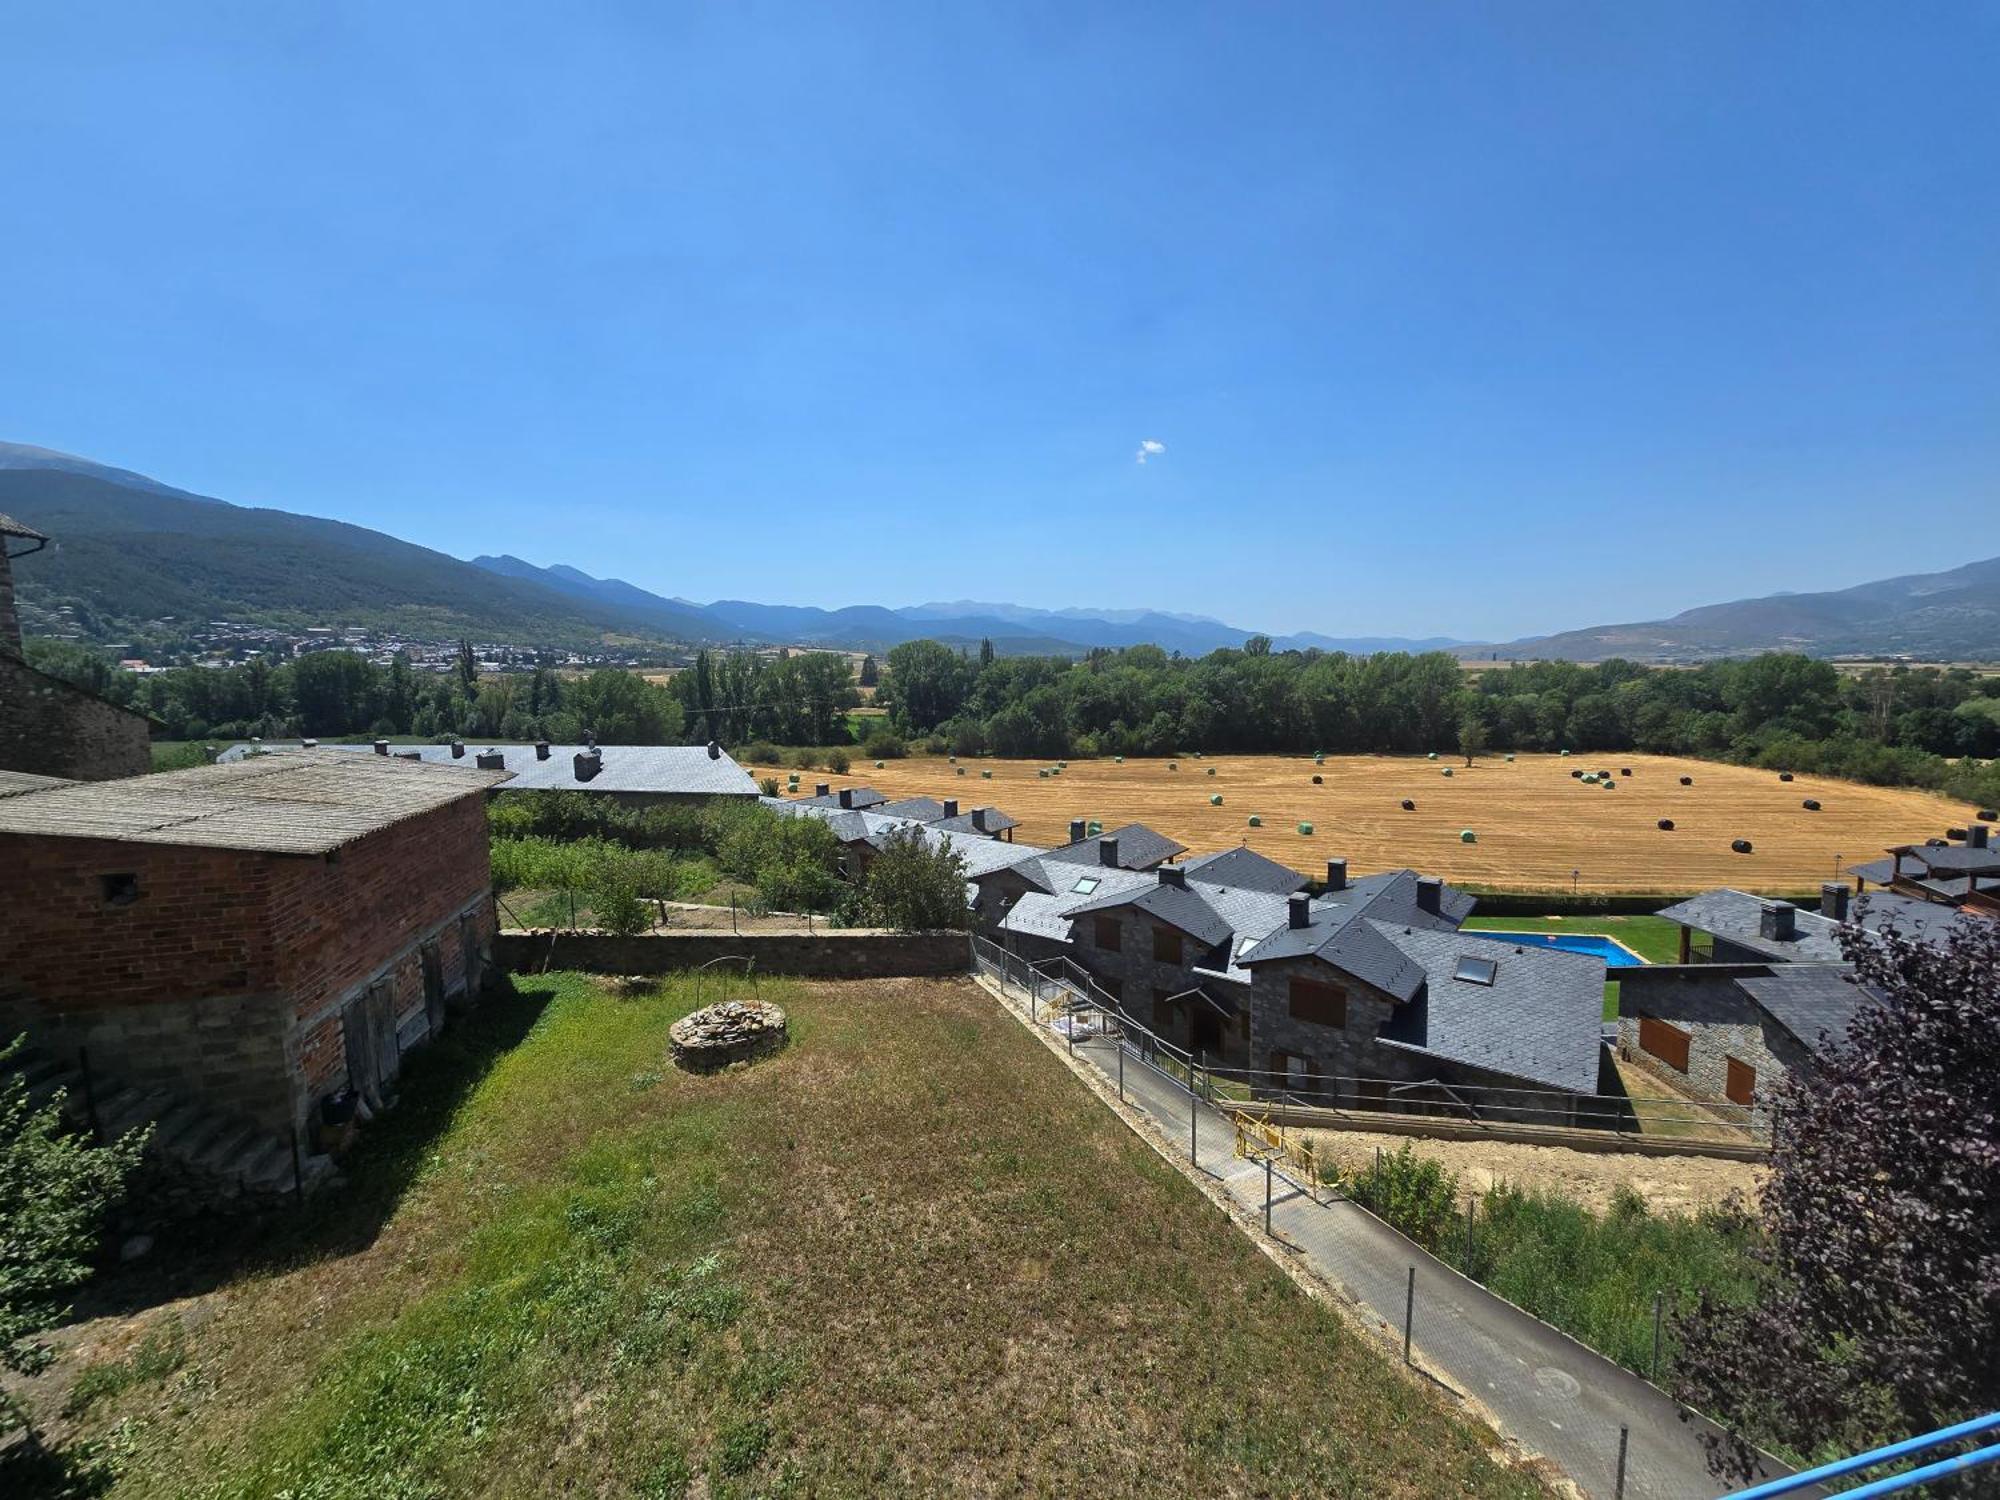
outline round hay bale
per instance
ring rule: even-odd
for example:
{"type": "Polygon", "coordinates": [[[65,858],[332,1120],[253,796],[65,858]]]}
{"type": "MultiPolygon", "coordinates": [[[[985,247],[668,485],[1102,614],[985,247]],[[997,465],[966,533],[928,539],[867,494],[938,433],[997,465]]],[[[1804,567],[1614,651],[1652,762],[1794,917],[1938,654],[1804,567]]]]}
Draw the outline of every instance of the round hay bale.
{"type": "Polygon", "coordinates": [[[1124,763],[1124,758],[1121,754],[1114,756],[1114,763],[1121,765],[1124,763]]]}
{"type": "Polygon", "coordinates": [[[1691,786],[1693,783],[1693,777],[1686,775],[1679,776],[1679,784],[1683,786],[1691,786]]]}
{"type": "Polygon", "coordinates": [[[1301,822],[1297,824],[1297,830],[1300,835],[1309,836],[1314,832],[1314,825],[1310,822],[1301,822]]]}
{"type": "Polygon", "coordinates": [[[1516,757],[1514,753],[1510,752],[1504,756],[1505,763],[1513,763],[1516,757]]]}
{"type": "Polygon", "coordinates": [[[1403,799],[1400,804],[1403,811],[1416,811],[1416,803],[1410,799],[1403,799]]]}
{"type": "Polygon", "coordinates": [[[1606,778],[1601,780],[1599,784],[1605,789],[1615,789],[1616,781],[1606,778]]]}
{"type": "Polygon", "coordinates": [[[962,777],[966,774],[966,768],[962,766],[955,767],[955,774],[962,777]]]}
{"type": "Polygon", "coordinates": [[[1599,778],[1595,772],[1581,773],[1580,780],[1585,784],[1595,784],[1599,778]]]}
{"type": "Polygon", "coordinates": [[[1166,768],[1170,771],[1178,771],[1178,765],[1177,761],[1169,761],[1166,768]]]}
{"type": "Polygon", "coordinates": [[[1793,773],[1787,772],[1780,772],[1778,778],[1782,782],[1788,783],[1793,781],[1794,777],[1793,773]]]}
{"type": "Polygon", "coordinates": [[[1068,764],[1066,759],[1056,761],[1056,767],[1059,769],[1067,769],[1068,764]]]}
{"type": "Polygon", "coordinates": [[[1953,827],[1946,830],[1946,840],[1964,840],[1967,836],[1967,829],[1960,827],[1953,827]]]}
{"type": "Polygon", "coordinates": [[[1044,768],[1038,768],[1037,773],[1038,779],[1047,779],[1049,775],[1048,770],[1044,768]]]}
{"type": "Polygon", "coordinates": [[[1454,773],[1452,767],[1446,766],[1441,768],[1441,776],[1448,778],[1452,777],[1454,773]]]}
{"type": "Polygon", "coordinates": [[[1223,804],[1223,797],[1219,794],[1211,794],[1208,799],[1210,806],[1219,806],[1223,804]]]}
{"type": "Polygon", "coordinates": [[[1659,819],[1657,825],[1658,828],[1664,831],[1671,831],[1675,828],[1674,820],[1670,819],[1659,819]]]}
{"type": "Polygon", "coordinates": [[[1976,814],[1977,819],[1981,821],[1992,822],[2000,819],[2000,812],[1993,809],[1979,809],[1976,814]]]}
{"type": "Polygon", "coordinates": [[[1316,774],[1310,779],[1313,785],[1323,785],[1323,776],[1316,774]]]}
{"type": "Polygon", "coordinates": [[[1325,758],[1324,752],[1320,751],[1315,751],[1312,758],[1315,764],[1324,764],[1325,758]]]}
{"type": "Polygon", "coordinates": [[[1437,752],[1433,751],[1427,754],[1427,760],[1431,761],[1435,761],[1439,758],[1437,752]]]}
{"type": "Polygon", "coordinates": [[[1089,820],[1086,825],[1086,837],[1098,837],[1102,835],[1103,826],[1100,820],[1089,820]]]}
{"type": "Polygon", "coordinates": [[[1247,818],[1247,826],[1254,827],[1262,827],[1261,815],[1253,814],[1247,818]]]}
{"type": "Polygon", "coordinates": [[[980,772],[982,779],[992,779],[993,773],[990,769],[985,769],[980,772]]]}
{"type": "Polygon", "coordinates": [[[1730,846],[1733,852],[1741,854],[1750,854],[1753,850],[1753,846],[1750,840],[1742,838],[1732,839],[1730,846]]]}
{"type": "Polygon", "coordinates": [[[1213,777],[1216,773],[1214,767],[1210,766],[1210,767],[1205,768],[1206,775],[1213,777]]]}
{"type": "Polygon", "coordinates": [[[1562,749],[1558,752],[1560,757],[1568,757],[1571,752],[1567,749],[1562,749]]]}
{"type": "Polygon", "coordinates": [[[874,769],[885,769],[885,761],[877,759],[874,763],[874,769]]]}
{"type": "Polygon", "coordinates": [[[1574,779],[1581,779],[1587,774],[1580,770],[1574,769],[1569,774],[1574,779]]]}
{"type": "Polygon", "coordinates": [[[1945,839],[1934,837],[1930,837],[1925,840],[1925,846],[1935,848],[1945,847],[1948,841],[1945,839]]]}
{"type": "Polygon", "coordinates": [[[1630,767],[1620,767],[1620,773],[1621,777],[1631,777],[1633,773],[1630,767]]]}
{"type": "Polygon", "coordinates": [[[1458,836],[1461,843],[1468,844],[1472,844],[1477,842],[1477,836],[1475,831],[1470,829],[1462,829],[1458,836]]]}
{"type": "Polygon", "coordinates": [[[1812,811],[1817,811],[1821,810],[1821,804],[1819,800],[1811,798],[1803,799],[1802,806],[1805,810],[1812,811]]]}

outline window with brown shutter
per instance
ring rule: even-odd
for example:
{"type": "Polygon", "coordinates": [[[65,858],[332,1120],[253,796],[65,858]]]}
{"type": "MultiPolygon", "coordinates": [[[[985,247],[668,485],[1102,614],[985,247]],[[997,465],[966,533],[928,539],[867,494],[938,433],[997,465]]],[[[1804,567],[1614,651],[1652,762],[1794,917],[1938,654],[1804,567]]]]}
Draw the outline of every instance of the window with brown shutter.
{"type": "Polygon", "coordinates": [[[1341,986],[1293,977],[1289,983],[1289,1012],[1294,1019],[1343,1029],[1346,1021],[1346,995],[1341,986]]]}
{"type": "Polygon", "coordinates": [[[1152,956],[1155,962],[1177,965],[1182,963],[1182,933],[1177,929],[1156,925],[1152,928],[1152,956]]]}
{"type": "Polygon", "coordinates": [[[1639,1021],[1639,1042],[1641,1049],[1682,1072],[1688,1071],[1691,1033],[1657,1018],[1641,1014],[1639,1021]]]}
{"type": "Polygon", "coordinates": [[[1094,940],[1096,947],[1104,951],[1117,952],[1122,951],[1122,926],[1117,916],[1099,915],[1094,920],[1094,940]]]}
{"type": "Polygon", "coordinates": [[[1730,1055],[1726,1060],[1727,1067],[1725,1092],[1728,1100],[1736,1105],[1749,1106],[1754,1102],[1756,1082],[1756,1072],[1755,1068],[1730,1055]]]}

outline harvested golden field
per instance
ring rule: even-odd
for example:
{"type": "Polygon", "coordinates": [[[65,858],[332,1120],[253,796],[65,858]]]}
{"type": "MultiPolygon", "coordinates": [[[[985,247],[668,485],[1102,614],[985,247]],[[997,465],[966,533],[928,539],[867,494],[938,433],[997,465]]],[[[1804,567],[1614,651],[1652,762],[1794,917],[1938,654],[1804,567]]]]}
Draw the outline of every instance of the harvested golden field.
{"type": "Polygon", "coordinates": [[[1460,757],[1331,756],[1317,767],[1308,756],[1228,756],[1179,760],[1073,761],[1058,776],[1038,777],[1050,763],[986,759],[953,765],[938,757],[855,764],[849,776],[803,771],[800,784],[871,785],[891,797],[924,794],[997,805],[1022,822],[1015,838],[1045,846],[1064,842],[1071,818],[1147,823],[1201,852],[1242,843],[1312,873],[1329,856],[1347,857],[1355,874],[1408,865],[1462,884],[1502,890],[1569,890],[1609,893],[1681,893],[1722,885],[1772,892],[1810,892],[1836,869],[1965,822],[1971,809],[1931,793],[1804,776],[1782,783],[1775,772],[1679,758],[1631,754],[1613,757],[1490,756],[1467,768],[1460,757]],[[1614,789],[1578,782],[1571,770],[1611,770],[1614,789]],[[1750,855],[1731,852],[1736,837],[1752,841],[1750,855]],[[1674,820],[1673,832],[1656,828],[1661,818],[1674,820]]]}

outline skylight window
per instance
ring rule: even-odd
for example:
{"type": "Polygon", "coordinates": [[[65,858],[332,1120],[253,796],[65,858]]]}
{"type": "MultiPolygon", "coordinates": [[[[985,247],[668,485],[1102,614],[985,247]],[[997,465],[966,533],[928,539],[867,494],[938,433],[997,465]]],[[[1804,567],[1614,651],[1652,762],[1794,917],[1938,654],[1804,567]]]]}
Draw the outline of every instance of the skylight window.
{"type": "Polygon", "coordinates": [[[1091,876],[1085,876],[1078,879],[1072,887],[1073,893],[1087,895],[1094,893],[1101,883],[1099,877],[1091,876]]]}
{"type": "Polygon", "coordinates": [[[1462,981],[1487,986],[1494,985],[1497,974],[1497,962],[1491,959],[1466,956],[1458,959],[1453,978],[1462,981]]]}

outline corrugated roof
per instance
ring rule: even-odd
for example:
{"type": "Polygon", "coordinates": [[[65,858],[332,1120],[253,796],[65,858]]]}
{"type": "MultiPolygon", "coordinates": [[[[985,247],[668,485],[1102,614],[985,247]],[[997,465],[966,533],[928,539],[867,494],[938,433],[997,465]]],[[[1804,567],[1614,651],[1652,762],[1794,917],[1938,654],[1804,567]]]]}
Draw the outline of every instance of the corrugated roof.
{"type": "MultiPolygon", "coordinates": [[[[576,777],[575,755],[586,747],[579,745],[551,745],[549,759],[538,760],[534,744],[467,740],[462,758],[455,758],[449,745],[392,745],[388,759],[415,757],[424,762],[471,767],[478,753],[499,752],[512,776],[505,791],[567,790],[667,795],[757,796],[757,783],[724,751],[711,760],[706,746],[598,746],[600,768],[594,778],[583,782],[576,777]]],[[[233,761],[273,746],[235,746],[218,756],[218,763],[233,761]]],[[[344,754],[375,754],[372,744],[319,746],[344,754]]]]}
{"type": "Polygon", "coordinates": [[[1422,994],[1400,1010],[1382,1035],[1383,1042],[1574,1093],[1597,1093],[1605,963],[1596,957],[1540,947],[1514,947],[1475,935],[1411,928],[1367,918],[1362,924],[1422,968],[1422,994]],[[1459,960],[1468,957],[1489,960],[1495,964],[1491,985],[1457,978],[1459,960]]]}
{"type": "Polygon", "coordinates": [[[27,792],[74,784],[66,779],[16,771],[0,770],[0,798],[12,797],[27,792]]]}
{"type": "Polygon", "coordinates": [[[101,782],[70,783],[0,799],[0,833],[217,848],[304,855],[323,854],[406,819],[480,793],[506,779],[507,772],[323,751],[288,751],[180,771],[101,782]]]}

